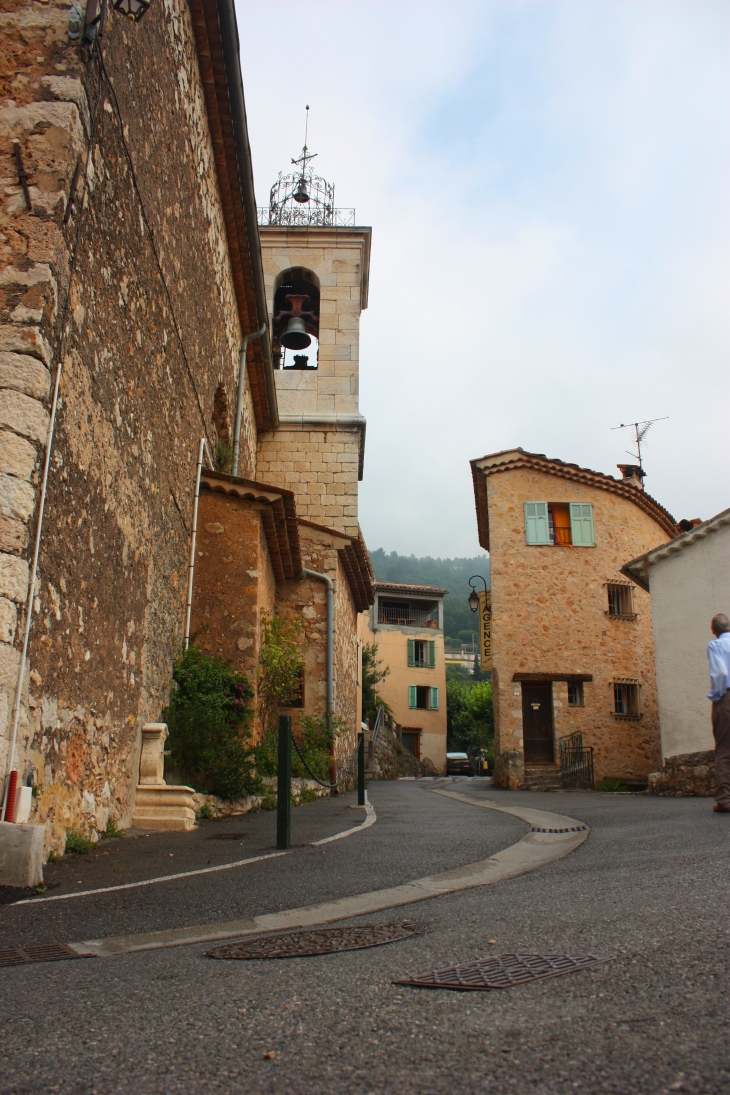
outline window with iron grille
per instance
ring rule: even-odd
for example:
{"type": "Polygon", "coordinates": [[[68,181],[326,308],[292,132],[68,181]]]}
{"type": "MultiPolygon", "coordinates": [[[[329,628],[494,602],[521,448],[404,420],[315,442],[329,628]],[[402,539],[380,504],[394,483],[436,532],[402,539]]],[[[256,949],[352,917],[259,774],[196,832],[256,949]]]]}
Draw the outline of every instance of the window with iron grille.
{"type": "Polygon", "coordinates": [[[628,681],[624,680],[613,682],[614,698],[614,716],[619,718],[632,719],[637,719],[641,717],[640,704],[640,687],[638,681],[628,681]]]}
{"type": "Polygon", "coordinates": [[[583,683],[581,680],[576,682],[568,682],[568,706],[584,706],[583,683]]]}
{"type": "Polygon", "coordinates": [[[636,615],[633,605],[633,588],[630,584],[618,583],[607,583],[608,609],[607,615],[614,617],[618,617],[635,619],[636,615]]]}

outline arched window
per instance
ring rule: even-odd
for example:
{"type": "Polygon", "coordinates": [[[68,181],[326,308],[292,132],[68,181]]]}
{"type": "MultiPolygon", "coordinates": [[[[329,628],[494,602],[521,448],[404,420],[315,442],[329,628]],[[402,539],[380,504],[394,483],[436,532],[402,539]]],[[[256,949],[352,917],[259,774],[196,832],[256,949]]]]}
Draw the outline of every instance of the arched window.
{"type": "MultiPolygon", "coordinates": [[[[303,267],[295,267],[283,271],[276,277],[273,316],[273,350],[276,367],[299,369],[317,369],[318,345],[312,345],[312,339],[318,341],[319,329],[320,285],[318,277],[311,271],[303,267]],[[299,346],[286,348],[287,332],[291,332],[293,327],[299,332],[299,346]],[[309,345],[300,345],[308,335],[309,345]]],[[[297,340],[289,338],[289,342],[297,340]]]]}

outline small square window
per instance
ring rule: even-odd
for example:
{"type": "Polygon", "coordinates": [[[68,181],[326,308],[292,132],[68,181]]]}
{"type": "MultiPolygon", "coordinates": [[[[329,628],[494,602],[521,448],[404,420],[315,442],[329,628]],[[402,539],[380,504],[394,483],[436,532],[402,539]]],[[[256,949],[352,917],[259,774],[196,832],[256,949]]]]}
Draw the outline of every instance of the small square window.
{"type": "Polygon", "coordinates": [[[616,583],[607,583],[608,609],[608,615],[615,617],[626,617],[635,618],[633,603],[633,588],[630,584],[616,583]]]}
{"type": "Polygon", "coordinates": [[[614,715],[619,718],[636,719],[641,718],[640,703],[639,682],[614,682],[613,686],[614,694],[614,715]]]}
{"type": "Polygon", "coordinates": [[[575,707],[584,706],[584,702],[583,681],[578,681],[576,682],[568,682],[568,705],[575,707]]]}

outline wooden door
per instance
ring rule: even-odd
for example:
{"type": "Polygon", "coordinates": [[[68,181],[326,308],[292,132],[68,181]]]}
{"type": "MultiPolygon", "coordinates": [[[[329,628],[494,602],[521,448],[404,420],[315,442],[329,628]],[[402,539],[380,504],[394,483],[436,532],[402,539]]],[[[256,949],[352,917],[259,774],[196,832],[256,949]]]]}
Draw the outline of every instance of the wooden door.
{"type": "Polygon", "coordinates": [[[522,682],[522,693],[524,758],[526,764],[554,763],[552,686],[552,682],[522,682]]]}

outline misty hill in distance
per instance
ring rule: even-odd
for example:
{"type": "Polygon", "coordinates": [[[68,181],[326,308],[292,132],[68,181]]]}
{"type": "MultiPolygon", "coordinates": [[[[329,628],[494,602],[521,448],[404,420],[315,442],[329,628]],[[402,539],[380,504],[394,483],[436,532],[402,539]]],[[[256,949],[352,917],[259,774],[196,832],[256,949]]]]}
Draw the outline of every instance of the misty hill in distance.
{"type": "Polygon", "coordinates": [[[490,578],[489,559],[485,552],[474,558],[449,558],[445,559],[428,557],[402,556],[395,552],[387,553],[381,547],[370,554],[377,581],[432,586],[449,590],[449,596],[444,598],[444,618],[445,634],[450,645],[471,644],[472,636],[478,650],[478,627],[477,616],[470,611],[467,601],[470,591],[468,580],[472,575],[482,575],[489,586],[490,578]]]}

